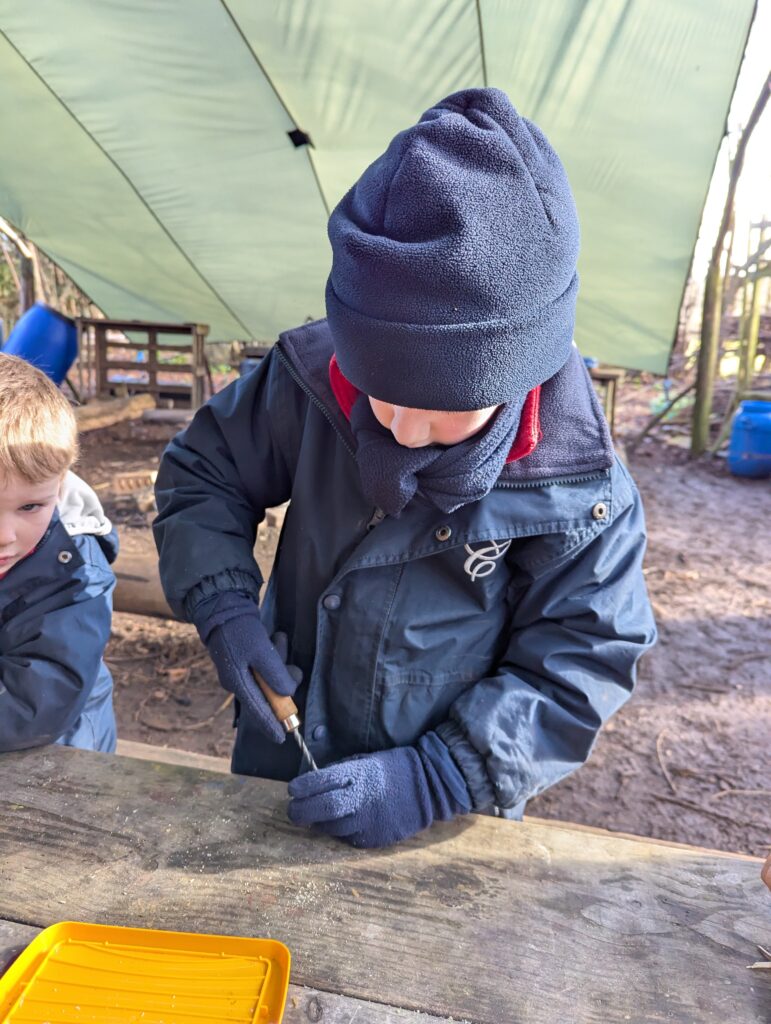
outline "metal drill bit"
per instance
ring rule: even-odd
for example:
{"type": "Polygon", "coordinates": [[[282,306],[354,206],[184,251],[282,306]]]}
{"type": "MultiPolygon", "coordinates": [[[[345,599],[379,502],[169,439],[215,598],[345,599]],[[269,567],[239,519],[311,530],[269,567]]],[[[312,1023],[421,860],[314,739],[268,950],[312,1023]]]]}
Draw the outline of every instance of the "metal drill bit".
{"type": "Polygon", "coordinates": [[[254,677],[266,698],[277,719],[284,727],[286,732],[294,736],[304,759],[313,771],[317,771],[318,767],[300,732],[301,719],[300,721],[298,710],[291,697],[283,696],[274,692],[257,670],[252,669],[254,677]]]}
{"type": "Polygon", "coordinates": [[[291,730],[291,733],[294,737],[300,749],[302,755],[303,761],[307,763],[312,771],[317,771],[318,767],[300,732],[299,727],[291,730]]]}

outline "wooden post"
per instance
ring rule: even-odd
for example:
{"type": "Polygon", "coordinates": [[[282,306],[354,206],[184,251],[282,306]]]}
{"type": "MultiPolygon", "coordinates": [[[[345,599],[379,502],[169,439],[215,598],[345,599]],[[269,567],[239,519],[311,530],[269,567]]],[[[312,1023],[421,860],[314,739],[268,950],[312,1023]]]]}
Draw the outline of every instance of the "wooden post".
{"type": "Polygon", "coordinates": [[[94,324],[94,355],[95,377],[95,391],[98,398],[107,397],[109,391],[107,365],[106,338],[106,328],[99,324],[94,324]]]}
{"type": "Polygon", "coordinates": [[[205,351],[205,338],[208,332],[208,326],[197,324],[192,326],[192,374],[191,408],[194,412],[205,402],[205,378],[206,374],[205,351]]]}
{"type": "Polygon", "coordinates": [[[32,259],[25,255],[23,251],[19,250],[20,254],[20,265],[19,316],[23,315],[35,302],[35,288],[34,265],[32,259]]]}
{"type": "Polygon", "coordinates": [[[84,342],[85,338],[85,334],[80,317],[76,317],[75,322],[77,345],[77,355],[76,359],[77,365],[78,386],[81,396],[85,397],[87,393],[85,386],[84,368],[85,362],[85,347],[84,342]]]}
{"type": "Polygon", "coordinates": [[[153,328],[147,329],[147,360],[148,382],[150,393],[158,396],[159,392],[158,385],[158,348],[157,331],[153,328]]]}
{"type": "Polygon", "coordinates": [[[724,281],[721,271],[721,263],[719,259],[710,265],[705,286],[705,294],[702,318],[701,340],[698,356],[696,394],[693,417],[691,455],[696,456],[703,453],[708,444],[714,385],[718,359],[721,322],[722,300],[724,281]]]}
{"type": "MultiPolygon", "coordinates": [[[[710,452],[717,453],[722,447],[730,433],[734,414],[742,401],[748,398],[754,377],[754,368],[758,345],[761,306],[760,291],[762,280],[757,274],[760,268],[760,255],[763,251],[764,232],[761,228],[761,233],[758,237],[757,261],[752,273],[749,259],[745,272],[743,304],[740,328],[739,358],[735,388],[730,398],[718,436],[710,448],[710,452]]],[[[752,233],[750,231],[750,249],[752,249],[751,241],[752,233]]]]}
{"type": "Polygon", "coordinates": [[[751,294],[749,277],[750,263],[753,251],[752,239],[753,233],[751,224],[748,233],[748,245],[747,258],[744,267],[739,269],[744,271],[744,278],[742,282],[742,304],[738,332],[741,350],[744,343],[751,299],[751,294]]]}
{"type": "Polygon", "coordinates": [[[752,282],[752,297],[747,327],[746,343],[743,354],[743,364],[741,368],[741,379],[739,383],[739,391],[745,391],[751,388],[758,345],[761,308],[761,301],[762,279],[758,278],[752,282]]]}
{"type": "Polygon", "coordinates": [[[719,338],[722,279],[721,281],[721,259],[733,212],[736,190],[743,166],[746,148],[753,131],[765,108],[771,89],[771,74],[769,74],[761,90],[739,141],[730,172],[725,204],[706,279],[701,328],[701,341],[697,366],[697,383],[692,426],[691,455],[696,458],[706,450],[709,439],[709,430],[719,338]]]}

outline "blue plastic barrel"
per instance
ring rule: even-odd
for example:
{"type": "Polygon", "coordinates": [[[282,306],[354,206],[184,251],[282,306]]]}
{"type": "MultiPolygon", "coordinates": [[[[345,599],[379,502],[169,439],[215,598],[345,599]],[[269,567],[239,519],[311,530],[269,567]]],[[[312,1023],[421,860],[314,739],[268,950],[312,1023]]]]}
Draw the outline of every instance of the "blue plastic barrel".
{"type": "Polygon", "coordinates": [[[58,385],[62,383],[77,354],[77,333],[74,321],[42,303],[36,303],[23,314],[10,334],[2,352],[23,358],[43,371],[58,385]]]}
{"type": "Polygon", "coordinates": [[[740,405],[733,422],[727,461],[730,472],[738,476],[761,478],[771,475],[771,401],[743,401],[740,405]]]}

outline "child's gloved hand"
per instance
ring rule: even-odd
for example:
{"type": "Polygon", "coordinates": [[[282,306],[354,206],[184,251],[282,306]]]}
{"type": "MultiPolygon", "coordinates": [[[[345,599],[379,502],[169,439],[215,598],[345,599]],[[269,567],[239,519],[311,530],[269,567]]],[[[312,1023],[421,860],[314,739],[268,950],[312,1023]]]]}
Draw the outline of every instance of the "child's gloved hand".
{"type": "Polygon", "coordinates": [[[392,845],[430,826],[435,819],[446,820],[472,809],[464,783],[455,783],[452,788],[445,783],[429,753],[429,746],[442,743],[432,732],[418,742],[417,748],[403,747],[347,759],[315,772],[304,773],[289,783],[290,802],[287,815],[294,824],[314,827],[329,835],[339,837],[356,847],[368,848],[392,845]]]}
{"type": "Polygon", "coordinates": [[[290,697],[302,680],[302,672],[295,666],[287,666],[288,641],[286,635],[277,633],[271,641],[260,618],[258,607],[250,597],[237,592],[226,592],[204,601],[196,610],[192,618],[217,670],[220,682],[224,689],[234,694],[241,706],[241,713],[247,715],[267,738],[276,743],[283,743],[286,737],[285,730],[277,720],[254,678],[252,669],[256,670],[276,693],[290,697]]]}

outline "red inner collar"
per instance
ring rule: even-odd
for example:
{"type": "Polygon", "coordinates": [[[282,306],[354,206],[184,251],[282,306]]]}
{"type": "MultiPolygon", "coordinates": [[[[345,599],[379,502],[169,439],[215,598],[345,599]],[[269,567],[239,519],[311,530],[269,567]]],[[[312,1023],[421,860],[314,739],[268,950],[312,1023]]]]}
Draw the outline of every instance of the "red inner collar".
{"type": "MultiPolygon", "coordinates": [[[[540,385],[529,392],[525,400],[517,433],[505,463],[514,462],[532,453],[542,436],[539,416],[541,387],[540,385]]],[[[343,374],[333,353],[329,366],[329,378],[331,387],[338,404],[346,419],[350,420],[351,410],[360,392],[343,374]]]]}

